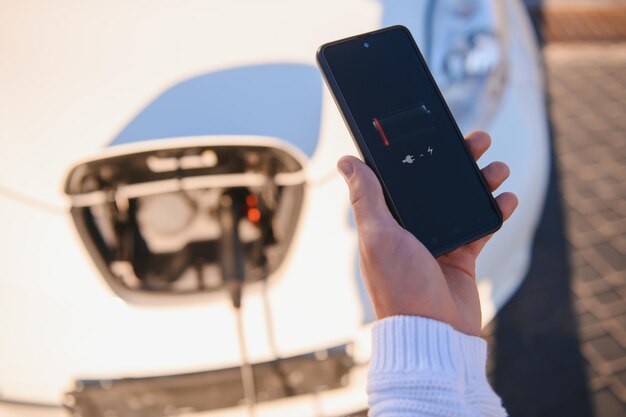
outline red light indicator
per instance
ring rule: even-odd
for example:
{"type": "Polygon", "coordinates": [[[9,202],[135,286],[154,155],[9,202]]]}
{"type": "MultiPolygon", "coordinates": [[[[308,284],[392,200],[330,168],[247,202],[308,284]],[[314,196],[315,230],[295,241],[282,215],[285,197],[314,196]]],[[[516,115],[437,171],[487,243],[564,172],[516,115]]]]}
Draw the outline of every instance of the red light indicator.
{"type": "Polygon", "coordinates": [[[260,211],[256,208],[250,208],[249,210],[248,208],[247,214],[248,220],[253,223],[257,223],[260,219],[261,215],[260,211]]]}
{"type": "Polygon", "coordinates": [[[255,207],[257,204],[257,199],[255,195],[251,194],[246,197],[246,204],[250,207],[255,207]]]}

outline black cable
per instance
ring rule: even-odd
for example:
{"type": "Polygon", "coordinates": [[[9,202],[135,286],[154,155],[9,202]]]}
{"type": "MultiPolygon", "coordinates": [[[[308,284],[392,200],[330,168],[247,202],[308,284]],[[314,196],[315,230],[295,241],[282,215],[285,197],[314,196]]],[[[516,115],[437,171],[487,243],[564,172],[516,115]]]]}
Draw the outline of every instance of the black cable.
{"type": "Polygon", "coordinates": [[[248,357],[248,353],[246,347],[246,342],[243,321],[243,315],[240,307],[235,307],[237,321],[238,337],[240,352],[240,356],[242,361],[241,372],[244,397],[248,406],[248,413],[250,417],[254,417],[256,414],[255,410],[256,400],[256,387],[255,385],[253,369],[248,357]]]}
{"type": "MultiPolygon", "coordinates": [[[[281,366],[281,357],[278,353],[273,325],[273,320],[268,291],[268,282],[265,280],[262,287],[262,295],[264,307],[264,312],[266,320],[266,327],[268,340],[272,354],[275,359],[271,362],[273,367],[278,376],[286,396],[292,396],[296,395],[296,389],[289,381],[288,376],[281,366]]],[[[313,394],[313,400],[315,411],[315,415],[319,417],[324,415],[317,390],[313,394]]]]}
{"type": "Polygon", "coordinates": [[[241,310],[242,302],[242,291],[245,275],[245,256],[239,234],[238,224],[242,209],[238,191],[234,189],[221,196],[218,215],[222,227],[220,262],[222,278],[229,293],[236,315],[238,339],[242,364],[241,373],[244,397],[248,406],[248,413],[250,417],[255,417],[256,391],[253,370],[249,360],[246,344],[245,333],[243,323],[243,315],[241,310]]]}
{"type": "Polygon", "coordinates": [[[295,389],[290,382],[287,375],[281,366],[281,357],[278,353],[273,325],[273,321],[267,288],[268,286],[267,280],[264,280],[262,287],[262,295],[266,325],[266,333],[268,338],[270,350],[273,357],[272,366],[280,381],[286,396],[294,396],[296,392],[295,389]]]}
{"type": "Polygon", "coordinates": [[[27,400],[21,400],[3,397],[0,397],[0,404],[6,404],[14,406],[23,407],[43,408],[50,409],[64,409],[69,408],[63,404],[51,403],[39,402],[27,400]]]}

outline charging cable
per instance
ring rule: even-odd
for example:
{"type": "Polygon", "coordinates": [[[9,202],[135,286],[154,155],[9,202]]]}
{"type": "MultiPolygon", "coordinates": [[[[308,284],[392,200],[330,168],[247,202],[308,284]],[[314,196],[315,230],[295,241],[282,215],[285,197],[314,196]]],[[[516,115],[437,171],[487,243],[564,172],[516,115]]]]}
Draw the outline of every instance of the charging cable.
{"type": "Polygon", "coordinates": [[[223,228],[220,249],[220,263],[223,280],[230,295],[232,304],[236,315],[238,342],[240,348],[241,374],[244,398],[247,405],[249,417],[255,417],[256,413],[255,407],[256,403],[256,389],[253,371],[248,354],[243,322],[243,314],[241,310],[243,284],[245,276],[245,256],[239,235],[238,227],[238,217],[242,208],[237,197],[233,198],[228,194],[224,194],[220,199],[218,215],[223,228]]]}

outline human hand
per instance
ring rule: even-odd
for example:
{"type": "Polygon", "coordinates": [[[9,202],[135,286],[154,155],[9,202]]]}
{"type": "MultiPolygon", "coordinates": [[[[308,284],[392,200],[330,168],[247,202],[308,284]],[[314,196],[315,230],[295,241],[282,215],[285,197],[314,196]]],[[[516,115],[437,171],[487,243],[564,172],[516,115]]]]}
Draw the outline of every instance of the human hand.
{"type": "MultiPolygon", "coordinates": [[[[481,312],[475,274],[475,262],[482,249],[492,235],[486,236],[435,259],[422,243],[397,223],[386,205],[380,183],[371,169],[356,157],[344,156],[338,162],[337,167],[348,183],[358,231],[361,271],[376,314],[379,319],[396,315],[414,315],[435,319],[449,324],[458,330],[470,335],[479,335],[481,327],[481,312]]],[[[509,175],[509,167],[502,162],[493,162],[481,170],[491,191],[495,191],[509,175]]],[[[477,131],[466,135],[466,141],[471,153],[476,160],[489,148],[492,138],[485,132],[477,131]]],[[[504,220],[509,218],[517,206],[517,197],[512,193],[505,192],[496,198],[504,220]]]]}

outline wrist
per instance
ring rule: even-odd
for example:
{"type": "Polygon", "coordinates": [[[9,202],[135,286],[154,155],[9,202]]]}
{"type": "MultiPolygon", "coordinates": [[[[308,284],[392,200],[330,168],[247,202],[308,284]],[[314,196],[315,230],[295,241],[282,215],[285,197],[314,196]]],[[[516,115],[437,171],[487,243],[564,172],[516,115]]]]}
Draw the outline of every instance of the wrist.
{"type": "Polygon", "coordinates": [[[393,373],[434,372],[456,376],[463,381],[481,379],[485,378],[487,350],[487,343],[479,337],[464,334],[445,323],[428,318],[416,316],[393,316],[377,321],[372,330],[372,337],[373,345],[370,372],[376,374],[393,373]]]}

